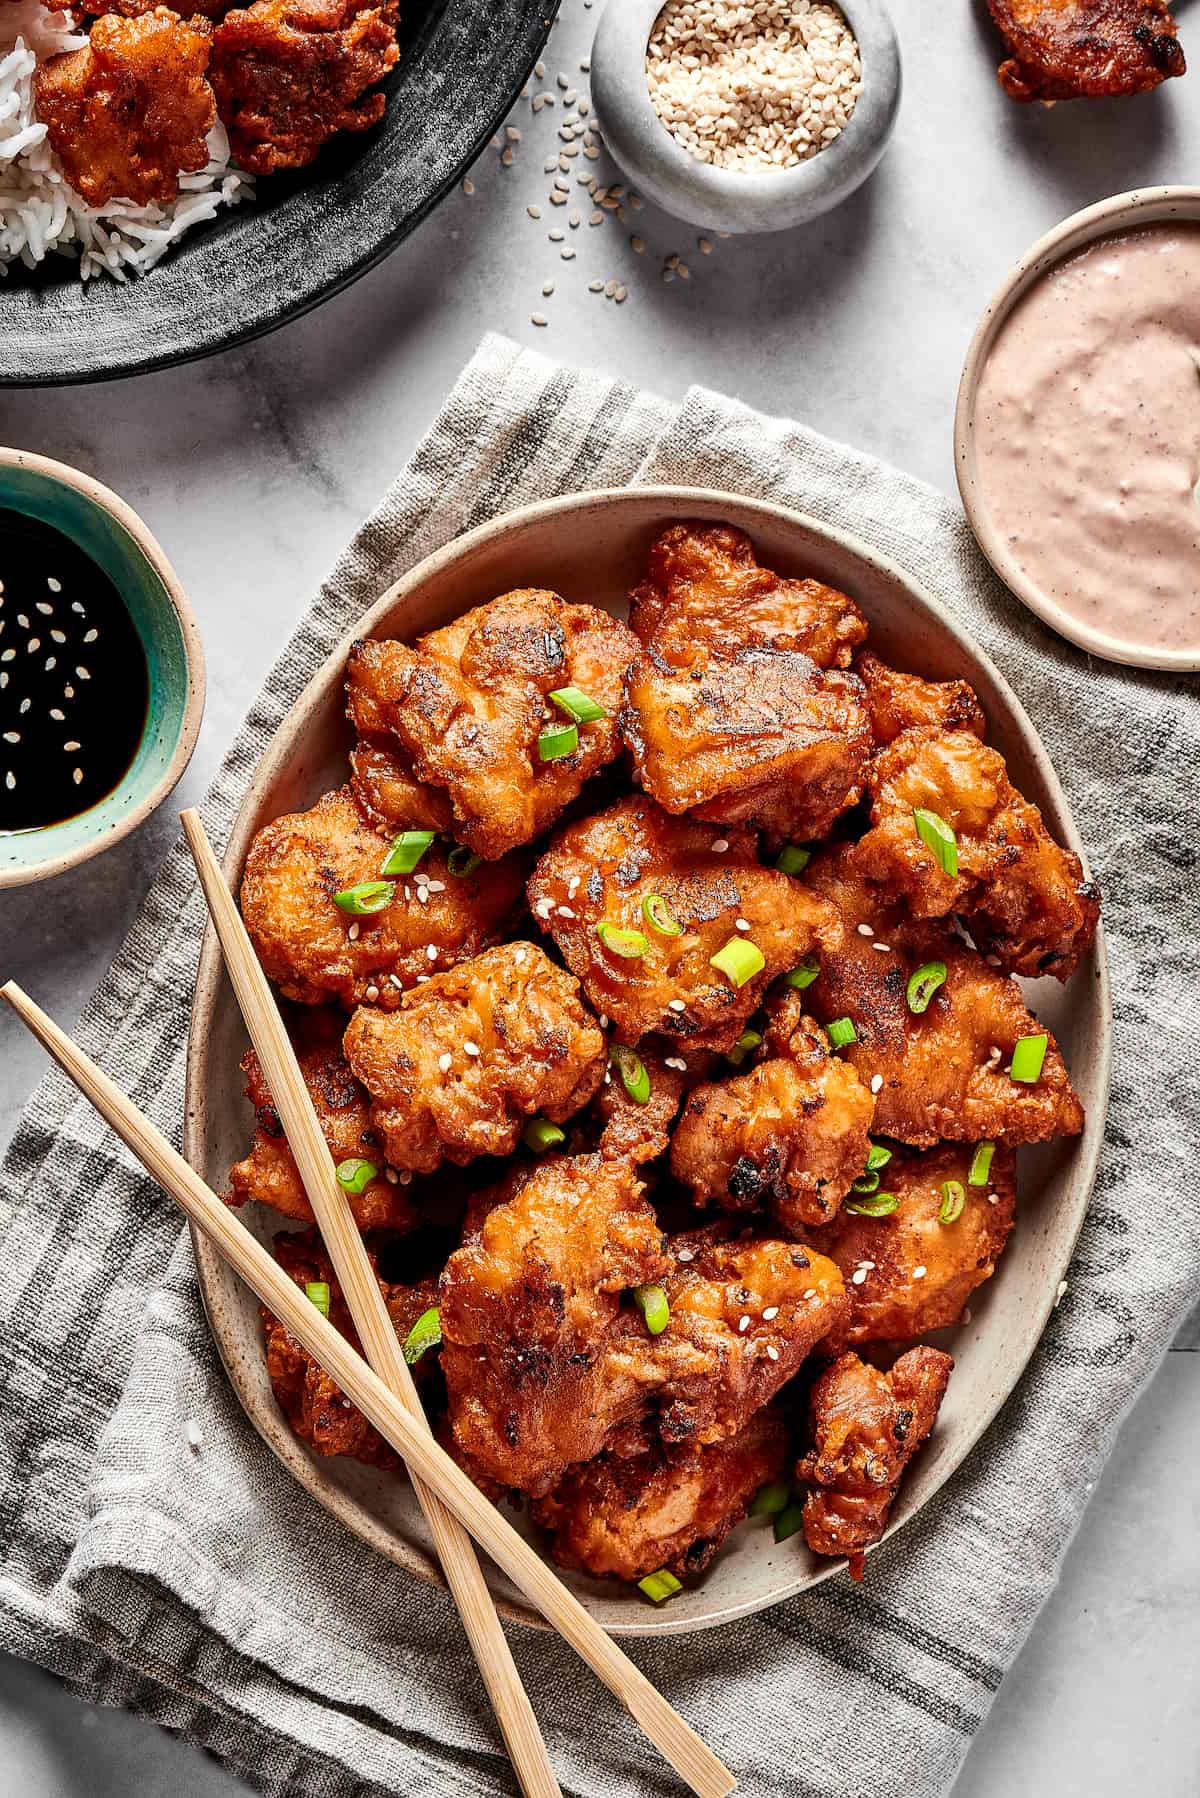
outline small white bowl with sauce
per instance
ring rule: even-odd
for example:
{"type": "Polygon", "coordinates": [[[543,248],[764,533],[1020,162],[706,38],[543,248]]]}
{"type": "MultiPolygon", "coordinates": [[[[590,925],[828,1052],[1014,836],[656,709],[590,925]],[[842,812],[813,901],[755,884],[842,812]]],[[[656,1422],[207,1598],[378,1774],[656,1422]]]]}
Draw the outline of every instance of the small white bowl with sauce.
{"type": "Polygon", "coordinates": [[[971,344],[959,389],[955,425],[956,474],[966,515],[985,556],[1012,591],[1052,628],[1090,653],[1124,664],[1182,672],[1200,671],[1200,187],[1171,186],[1121,194],[1073,215],[1036,243],[1017,265],[987,308],[971,344]]]}

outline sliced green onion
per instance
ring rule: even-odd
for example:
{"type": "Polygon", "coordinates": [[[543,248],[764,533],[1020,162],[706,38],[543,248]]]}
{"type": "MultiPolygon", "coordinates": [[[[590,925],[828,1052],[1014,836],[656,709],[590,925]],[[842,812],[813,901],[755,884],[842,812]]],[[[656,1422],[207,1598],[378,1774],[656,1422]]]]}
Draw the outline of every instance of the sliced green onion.
{"type": "Polygon", "coordinates": [[[914,825],[918,836],[934,853],[943,872],[952,878],[958,875],[958,856],[956,835],[954,831],[939,814],[925,808],[915,808],[913,812],[914,825]]]}
{"type": "Polygon", "coordinates": [[[774,1524],[774,1538],[777,1543],[782,1543],[801,1530],[803,1523],[803,1505],[798,1502],[789,1505],[776,1516],[774,1524]]]}
{"type": "Polygon", "coordinates": [[[410,830],[402,833],[395,838],[390,851],[381,869],[381,873],[386,876],[397,876],[412,872],[435,840],[435,833],[430,830],[410,830]]]}
{"type": "Polygon", "coordinates": [[[646,1576],[637,1582],[639,1589],[649,1598],[657,1604],[661,1604],[678,1593],[683,1589],[680,1581],[665,1568],[646,1576]]]}
{"type": "Polygon", "coordinates": [[[1044,1032],[1019,1039],[1013,1050],[1011,1064],[1011,1077],[1013,1081],[1024,1083],[1036,1083],[1041,1076],[1049,1037],[1044,1032]]]}
{"type": "Polygon", "coordinates": [[[740,988],[765,968],[765,958],[757,946],[746,937],[733,937],[710,960],[710,964],[726,974],[736,988],[740,988]]]}
{"type": "Polygon", "coordinates": [[[853,1201],[849,1201],[842,1207],[845,1211],[858,1215],[877,1217],[889,1215],[898,1208],[899,1200],[895,1194],[887,1191],[878,1191],[853,1201]]]}
{"type": "Polygon", "coordinates": [[[576,724],[601,720],[607,717],[605,709],[581,689],[573,686],[549,692],[549,699],[576,724]]]}
{"type": "Polygon", "coordinates": [[[775,862],[776,868],[789,875],[797,875],[806,868],[811,858],[811,851],[794,844],[787,844],[781,851],[775,862]]]}
{"type": "Polygon", "coordinates": [[[642,914],[647,924],[658,934],[665,937],[674,937],[682,934],[682,927],[674,916],[666,899],[660,894],[649,894],[642,901],[642,914]]]}
{"type": "Polygon", "coordinates": [[[924,1013],[937,990],[943,985],[947,977],[947,965],[940,960],[921,965],[911,976],[907,984],[906,994],[908,1007],[911,1013],[919,1015],[924,1013]]]}
{"type": "Polygon", "coordinates": [[[552,726],[542,731],[537,740],[537,746],[539,757],[542,762],[550,762],[570,756],[578,749],[579,742],[577,725],[573,723],[563,726],[552,726]]]}
{"type": "Polygon", "coordinates": [[[761,1045],[763,1039],[760,1032],[752,1030],[746,1030],[734,1046],[725,1054],[725,1059],[734,1066],[741,1066],[752,1051],[761,1045]]]}
{"type": "Polygon", "coordinates": [[[771,1482],[759,1488],[749,1508],[749,1516],[775,1516],[787,1508],[791,1495],[791,1490],[788,1484],[781,1482],[771,1482]]]}
{"type": "Polygon", "coordinates": [[[656,1337],[666,1328],[670,1314],[668,1299],[664,1289],[658,1284],[636,1286],[632,1291],[632,1297],[643,1315],[649,1334],[656,1337]]]}
{"type": "Polygon", "coordinates": [[[797,990],[804,990],[816,980],[820,971],[820,963],[816,956],[811,955],[806,957],[793,969],[784,976],[784,984],[797,990]]]}
{"type": "Polygon", "coordinates": [[[526,1146],[534,1152],[539,1154],[565,1141],[565,1133],[560,1127],[543,1118],[532,1118],[523,1130],[523,1140],[526,1146]]]}
{"type": "Polygon", "coordinates": [[[651,1084],[649,1073],[644,1064],[634,1050],[623,1045],[617,1044],[611,1048],[611,1060],[616,1067],[627,1094],[638,1104],[646,1104],[650,1098],[651,1084]]]}
{"type": "Polygon", "coordinates": [[[942,1199],[938,1214],[938,1222],[943,1225],[949,1225],[955,1222],[962,1213],[967,1198],[962,1183],[956,1180],[948,1180],[941,1183],[942,1199]]]}
{"type": "Polygon", "coordinates": [[[313,1303],[327,1320],[330,1314],[331,1290],[328,1281],[306,1282],[305,1289],[306,1297],[313,1303]]]}
{"type": "Polygon", "coordinates": [[[868,1170],[852,1182],[852,1190],[856,1193],[868,1194],[878,1190],[880,1183],[880,1172],[873,1170],[868,1170]]]}
{"type": "Polygon", "coordinates": [[[974,1186],[984,1186],[988,1182],[992,1160],[996,1144],[992,1141],[983,1141],[976,1146],[967,1176],[967,1184],[974,1186]]]}
{"type": "Polygon", "coordinates": [[[369,1160],[361,1158],[350,1158],[342,1161],[336,1166],[336,1176],[339,1184],[348,1192],[360,1195],[370,1183],[379,1176],[379,1168],[369,1160]]]}
{"type": "Polygon", "coordinates": [[[454,878],[465,878],[481,865],[483,858],[463,845],[457,844],[449,851],[446,861],[448,871],[454,878]]]}
{"type": "Polygon", "coordinates": [[[441,1345],[442,1339],[439,1310],[435,1305],[422,1313],[407,1334],[403,1346],[404,1358],[409,1366],[413,1365],[430,1349],[441,1345]]]}
{"type": "Polygon", "coordinates": [[[392,882],[383,879],[359,884],[334,894],[334,902],[345,912],[354,916],[367,916],[376,914],[390,905],[394,897],[395,888],[392,882]]]}
{"type": "Polygon", "coordinates": [[[596,932],[605,948],[614,954],[626,959],[637,959],[643,957],[649,950],[649,941],[642,932],[617,926],[606,920],[602,920],[596,924],[596,932]]]}
{"type": "Polygon", "coordinates": [[[857,1031],[852,1021],[848,1016],[833,1020],[826,1028],[828,1040],[832,1048],[842,1048],[857,1041],[857,1031]]]}
{"type": "Polygon", "coordinates": [[[883,1145],[872,1142],[869,1147],[866,1163],[866,1171],[870,1172],[883,1168],[892,1158],[892,1150],[883,1145]]]}

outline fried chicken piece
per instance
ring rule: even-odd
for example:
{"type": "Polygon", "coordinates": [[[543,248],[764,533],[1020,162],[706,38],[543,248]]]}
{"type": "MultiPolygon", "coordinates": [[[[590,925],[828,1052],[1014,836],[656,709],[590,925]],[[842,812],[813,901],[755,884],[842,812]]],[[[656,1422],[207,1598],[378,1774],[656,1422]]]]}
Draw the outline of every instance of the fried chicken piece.
{"type": "Polygon", "coordinates": [[[433,843],[413,875],[397,877],[393,899],[380,913],[350,916],[335,903],[335,893],[378,879],[392,844],[366,823],[346,787],[323,796],[311,810],[279,817],[256,834],[248,855],[241,892],[242,913],[264,969],[288,998],[308,1005],[333,999],[348,1008],[363,1001],[393,1009],[420,979],[472,956],[502,935],[519,906],[525,865],[516,858],[456,879],[447,869],[445,844],[433,843]]]}
{"type": "Polygon", "coordinates": [[[650,1041],[641,1042],[636,1053],[649,1079],[650,1093],[645,1103],[632,1098],[615,1064],[597,1094],[592,1108],[602,1126],[598,1149],[604,1159],[625,1159],[637,1165],[656,1159],[668,1149],[671,1129],[688,1088],[702,1077],[712,1058],[701,1052],[694,1052],[686,1059],[666,1052],[650,1041]]]}
{"type": "Polygon", "coordinates": [[[854,671],[865,688],[867,709],[875,742],[884,747],[909,728],[925,726],[936,727],[942,731],[967,731],[982,739],[986,728],[985,717],[975,693],[965,680],[932,681],[890,667],[869,651],[861,651],[854,660],[854,671]]]}
{"type": "Polygon", "coordinates": [[[1016,1193],[1014,1151],[997,1144],[986,1185],[967,1182],[974,1149],[946,1143],[926,1154],[913,1154],[900,1149],[880,1172],[879,1192],[890,1192],[898,1201],[895,1211],[879,1217],[857,1214],[845,1207],[828,1227],[811,1233],[810,1243],[835,1261],[844,1275],[851,1312],[846,1326],[828,1346],[831,1352],[874,1341],[901,1342],[958,1323],[971,1292],[991,1277],[1014,1224],[1016,1193]],[[938,1220],[945,1200],[944,1182],[960,1183],[966,1200],[961,1214],[950,1224],[938,1220]]]}
{"type": "Polygon", "coordinates": [[[613,1021],[619,1041],[635,1043],[649,1031],[721,1052],[735,1044],[768,983],[815,948],[841,938],[836,912],[786,875],[758,865],[749,832],[722,833],[712,825],[671,817],[647,800],[630,797],[563,829],[537,864],[527,889],[533,912],[582,983],[593,1008],[613,1021]],[[754,945],[765,960],[763,969],[739,987],[710,960],[733,939],[754,945]],[[678,935],[661,935],[645,919],[642,903],[657,895],[681,928],[678,935]],[[633,930],[645,938],[645,953],[627,958],[614,950],[610,929],[633,930]],[[604,924],[608,945],[596,927],[604,924]]]}
{"type": "MultiPolygon", "coordinates": [[[[345,1015],[326,1007],[299,1011],[288,1024],[301,1072],[335,1163],[362,1158],[381,1169],[361,1192],[345,1194],[360,1231],[415,1229],[421,1216],[406,1187],[386,1177],[378,1137],[370,1125],[369,1096],[348,1067],[341,1050],[345,1015]]],[[[236,1206],[252,1202],[265,1203],[285,1215],[312,1224],[313,1213],[256,1053],[251,1049],[242,1057],[241,1068],[246,1077],[246,1094],[257,1114],[257,1126],[248,1155],[231,1169],[229,1203],[236,1206]]]]}
{"type": "Polygon", "coordinates": [[[489,1478],[539,1497],[555,1488],[568,1466],[596,1457],[622,1429],[639,1421],[663,1378],[653,1359],[654,1343],[636,1309],[620,1309],[623,1291],[661,1279],[669,1265],[652,1209],[630,1164],[589,1157],[546,1156],[510,1199],[493,1207],[447,1262],[440,1281],[442,1356],[452,1427],[460,1447],[489,1478]]]}
{"type": "Polygon", "coordinates": [[[1085,1118],[1056,1042],[1049,1031],[1041,1077],[1033,1084],[1013,1082],[1006,1068],[1016,1041],[1043,1030],[1029,1011],[1015,982],[988,964],[941,923],[913,924],[902,903],[891,902],[861,874],[853,844],[813,857],[803,881],[836,906],[845,924],[842,945],[821,956],[820,973],[805,994],[807,1005],[822,1024],[849,1017],[857,1038],[841,1052],[863,1081],[876,1089],[875,1131],[920,1148],[942,1141],[1002,1140],[1013,1145],[1080,1133],[1085,1118]],[[906,997],[908,981],[920,966],[935,961],[946,964],[947,978],[920,1015],[912,1013],[906,997]]]}
{"type": "Polygon", "coordinates": [[[345,1033],[344,1048],[349,1065],[371,1095],[371,1116],[391,1165],[428,1174],[446,1159],[461,1167],[480,1155],[511,1155],[528,1118],[537,1113],[560,1125],[588,1103],[603,1079],[607,1059],[604,1035],[578,1000],[578,983],[533,944],[517,942],[497,946],[432,979],[406,996],[399,1011],[385,1013],[371,1006],[356,1010],[345,1033]]]}
{"type": "Polygon", "coordinates": [[[1065,982],[1092,943],[1099,915],[1099,890],[1085,878],[1079,858],[1053,841],[1037,809],[1012,787],[1003,757],[967,732],[920,728],[905,731],[877,757],[870,776],[871,828],[859,841],[855,858],[867,878],[887,885],[919,919],[964,912],[979,946],[1009,972],[1030,976],[1050,974],[1065,982]],[[919,808],[934,812],[956,833],[957,876],[946,873],[933,849],[918,836],[913,814],[919,808]]]}
{"type": "Polygon", "coordinates": [[[932,1432],[952,1368],[952,1356],[923,1345],[905,1353],[886,1375],[851,1352],[842,1355],[818,1376],[810,1397],[810,1418],[814,1445],[796,1466],[796,1479],[814,1486],[803,1504],[804,1537],[814,1554],[847,1557],[853,1578],[862,1579],[865,1549],[882,1537],[905,1467],[932,1432]]]}
{"type": "Polygon", "coordinates": [[[1135,94],[1153,89],[1169,78],[1186,73],[1185,55],[1177,39],[1177,25],[1164,0],[988,0],[990,14],[1006,41],[1011,56],[999,66],[998,79],[1011,98],[1049,102],[1076,98],[1135,94]]]}
{"type": "Polygon", "coordinates": [[[652,547],[647,579],[632,595],[631,622],[645,648],[628,675],[621,724],[646,791],[670,813],[690,812],[723,825],[749,821],[778,837],[822,837],[860,793],[870,738],[857,679],[839,671],[866,633],[866,622],[848,597],[815,581],[787,581],[758,565],[751,539],[728,526],[687,523],[670,527],[652,547]]]}
{"type": "Polygon", "coordinates": [[[211,78],[219,114],[228,131],[234,160],[257,176],[307,166],[335,133],[364,131],[378,123],[387,105],[384,93],[372,90],[399,59],[396,31],[398,0],[367,6],[363,0],[256,0],[247,8],[227,12],[214,37],[211,78]]]}
{"type": "Polygon", "coordinates": [[[533,1521],[553,1533],[552,1556],[561,1566],[632,1582],[663,1567],[682,1579],[704,1572],[735,1525],[743,1519],[758,1488],[785,1476],[788,1458],[788,1430],[782,1414],[771,1406],[752,1416],[736,1435],[702,1448],[669,1455],[652,1442],[641,1455],[625,1458],[606,1456],[572,1469],[553,1493],[532,1506],[533,1521]]]}
{"type": "MultiPolygon", "coordinates": [[[[75,0],[69,9],[78,20],[84,21],[90,16],[110,14],[131,18],[141,16],[154,11],[160,0],[75,0]]],[[[189,19],[201,16],[215,22],[224,16],[233,4],[233,0],[180,0],[179,8],[173,8],[182,18],[189,19]]],[[[49,7],[53,7],[55,0],[43,0],[49,7]]]]}
{"type": "Polygon", "coordinates": [[[804,1247],[775,1240],[720,1241],[716,1233],[696,1232],[672,1238],[667,1245],[674,1265],[663,1283],[671,1310],[665,1330],[654,1340],[653,1355],[664,1382],[659,1398],[659,1429],[666,1444],[707,1444],[734,1435],[793,1376],[819,1340],[842,1327],[848,1310],[841,1273],[831,1260],[804,1247]]]}
{"type": "Polygon", "coordinates": [[[350,752],[351,788],[361,811],[378,831],[394,834],[405,829],[431,829],[443,835],[453,836],[453,815],[446,793],[416,780],[410,764],[394,737],[372,736],[362,738],[350,752]]]}
{"type": "Polygon", "coordinates": [[[103,17],[94,23],[87,45],[41,62],[33,77],[36,110],[71,185],[93,207],[102,207],[116,196],[141,205],[176,198],[179,174],[201,171],[209,160],[207,136],[217,117],[213,91],[206,77],[211,49],[209,25],[202,20],[185,21],[161,5],[137,18],[103,17]]]}
{"type": "MultiPolygon", "coordinates": [[[[267,1372],[280,1407],[294,1433],[320,1456],[344,1455],[385,1470],[399,1470],[402,1463],[390,1446],[268,1309],[262,1307],[267,1356],[267,1372]]],[[[300,1288],[317,1281],[328,1285],[330,1294],[329,1320],[361,1354],[361,1346],[330,1261],[315,1229],[299,1233],[280,1232],[274,1239],[274,1258],[300,1288]]],[[[428,1279],[410,1287],[379,1281],[379,1287],[399,1341],[403,1342],[420,1316],[438,1301],[436,1282],[428,1279]]],[[[427,1353],[412,1367],[418,1384],[432,1372],[437,1358],[427,1353]]]]}
{"type": "Polygon", "coordinates": [[[749,644],[801,652],[821,668],[848,667],[854,648],[866,638],[868,625],[854,602],[846,595],[818,581],[787,579],[759,565],[752,538],[733,526],[693,520],[676,523],[662,532],[651,547],[646,577],[631,593],[630,625],[642,644],[676,669],[693,667],[706,649],[734,656],[749,644]]]}
{"type": "Polygon", "coordinates": [[[693,1089],[671,1142],[671,1170],[690,1189],[695,1203],[738,1212],[766,1207],[788,1233],[807,1240],[806,1227],[828,1223],[865,1164],[875,1100],[849,1064],[830,1054],[823,1031],[810,1019],[800,1016],[800,994],[788,994],[786,1024],[776,1030],[767,1055],[748,1071],[693,1089]]]}
{"type": "Polygon", "coordinates": [[[360,730],[364,719],[383,720],[411,758],[416,777],[448,792],[460,841],[490,860],[529,841],[553,824],[590,776],[620,755],[622,743],[616,720],[621,703],[624,673],[639,649],[628,627],[597,607],[568,604],[549,590],[521,589],[502,596],[409,645],[395,641],[365,641],[356,645],[349,662],[350,712],[360,730]],[[578,747],[570,754],[543,762],[538,745],[542,732],[571,722],[549,699],[550,692],[575,687],[605,709],[605,717],[578,725],[578,747]]]}

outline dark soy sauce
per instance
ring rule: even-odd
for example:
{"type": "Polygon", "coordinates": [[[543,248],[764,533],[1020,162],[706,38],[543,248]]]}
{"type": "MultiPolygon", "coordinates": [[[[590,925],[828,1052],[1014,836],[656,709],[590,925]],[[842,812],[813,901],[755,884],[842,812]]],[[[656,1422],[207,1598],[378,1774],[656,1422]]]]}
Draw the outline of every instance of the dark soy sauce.
{"type": "Polygon", "coordinates": [[[48,826],[83,813],[111,793],[126,773],[143,738],[150,690],[145,654],[131,618],[114,584],[90,557],[58,529],[0,507],[0,835],[48,826]]]}

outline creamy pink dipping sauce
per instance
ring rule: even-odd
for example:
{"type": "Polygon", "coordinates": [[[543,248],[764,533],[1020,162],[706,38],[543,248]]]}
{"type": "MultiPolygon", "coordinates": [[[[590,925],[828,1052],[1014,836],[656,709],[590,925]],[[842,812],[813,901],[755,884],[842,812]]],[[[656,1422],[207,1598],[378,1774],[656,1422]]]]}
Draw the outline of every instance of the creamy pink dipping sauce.
{"type": "Polygon", "coordinates": [[[1008,315],[986,359],[977,392],[974,427],[979,481],[991,521],[1011,556],[1038,589],[1074,620],[1132,649],[1200,654],[1200,225],[1160,225],[1098,240],[1041,276],[1008,315]]]}

